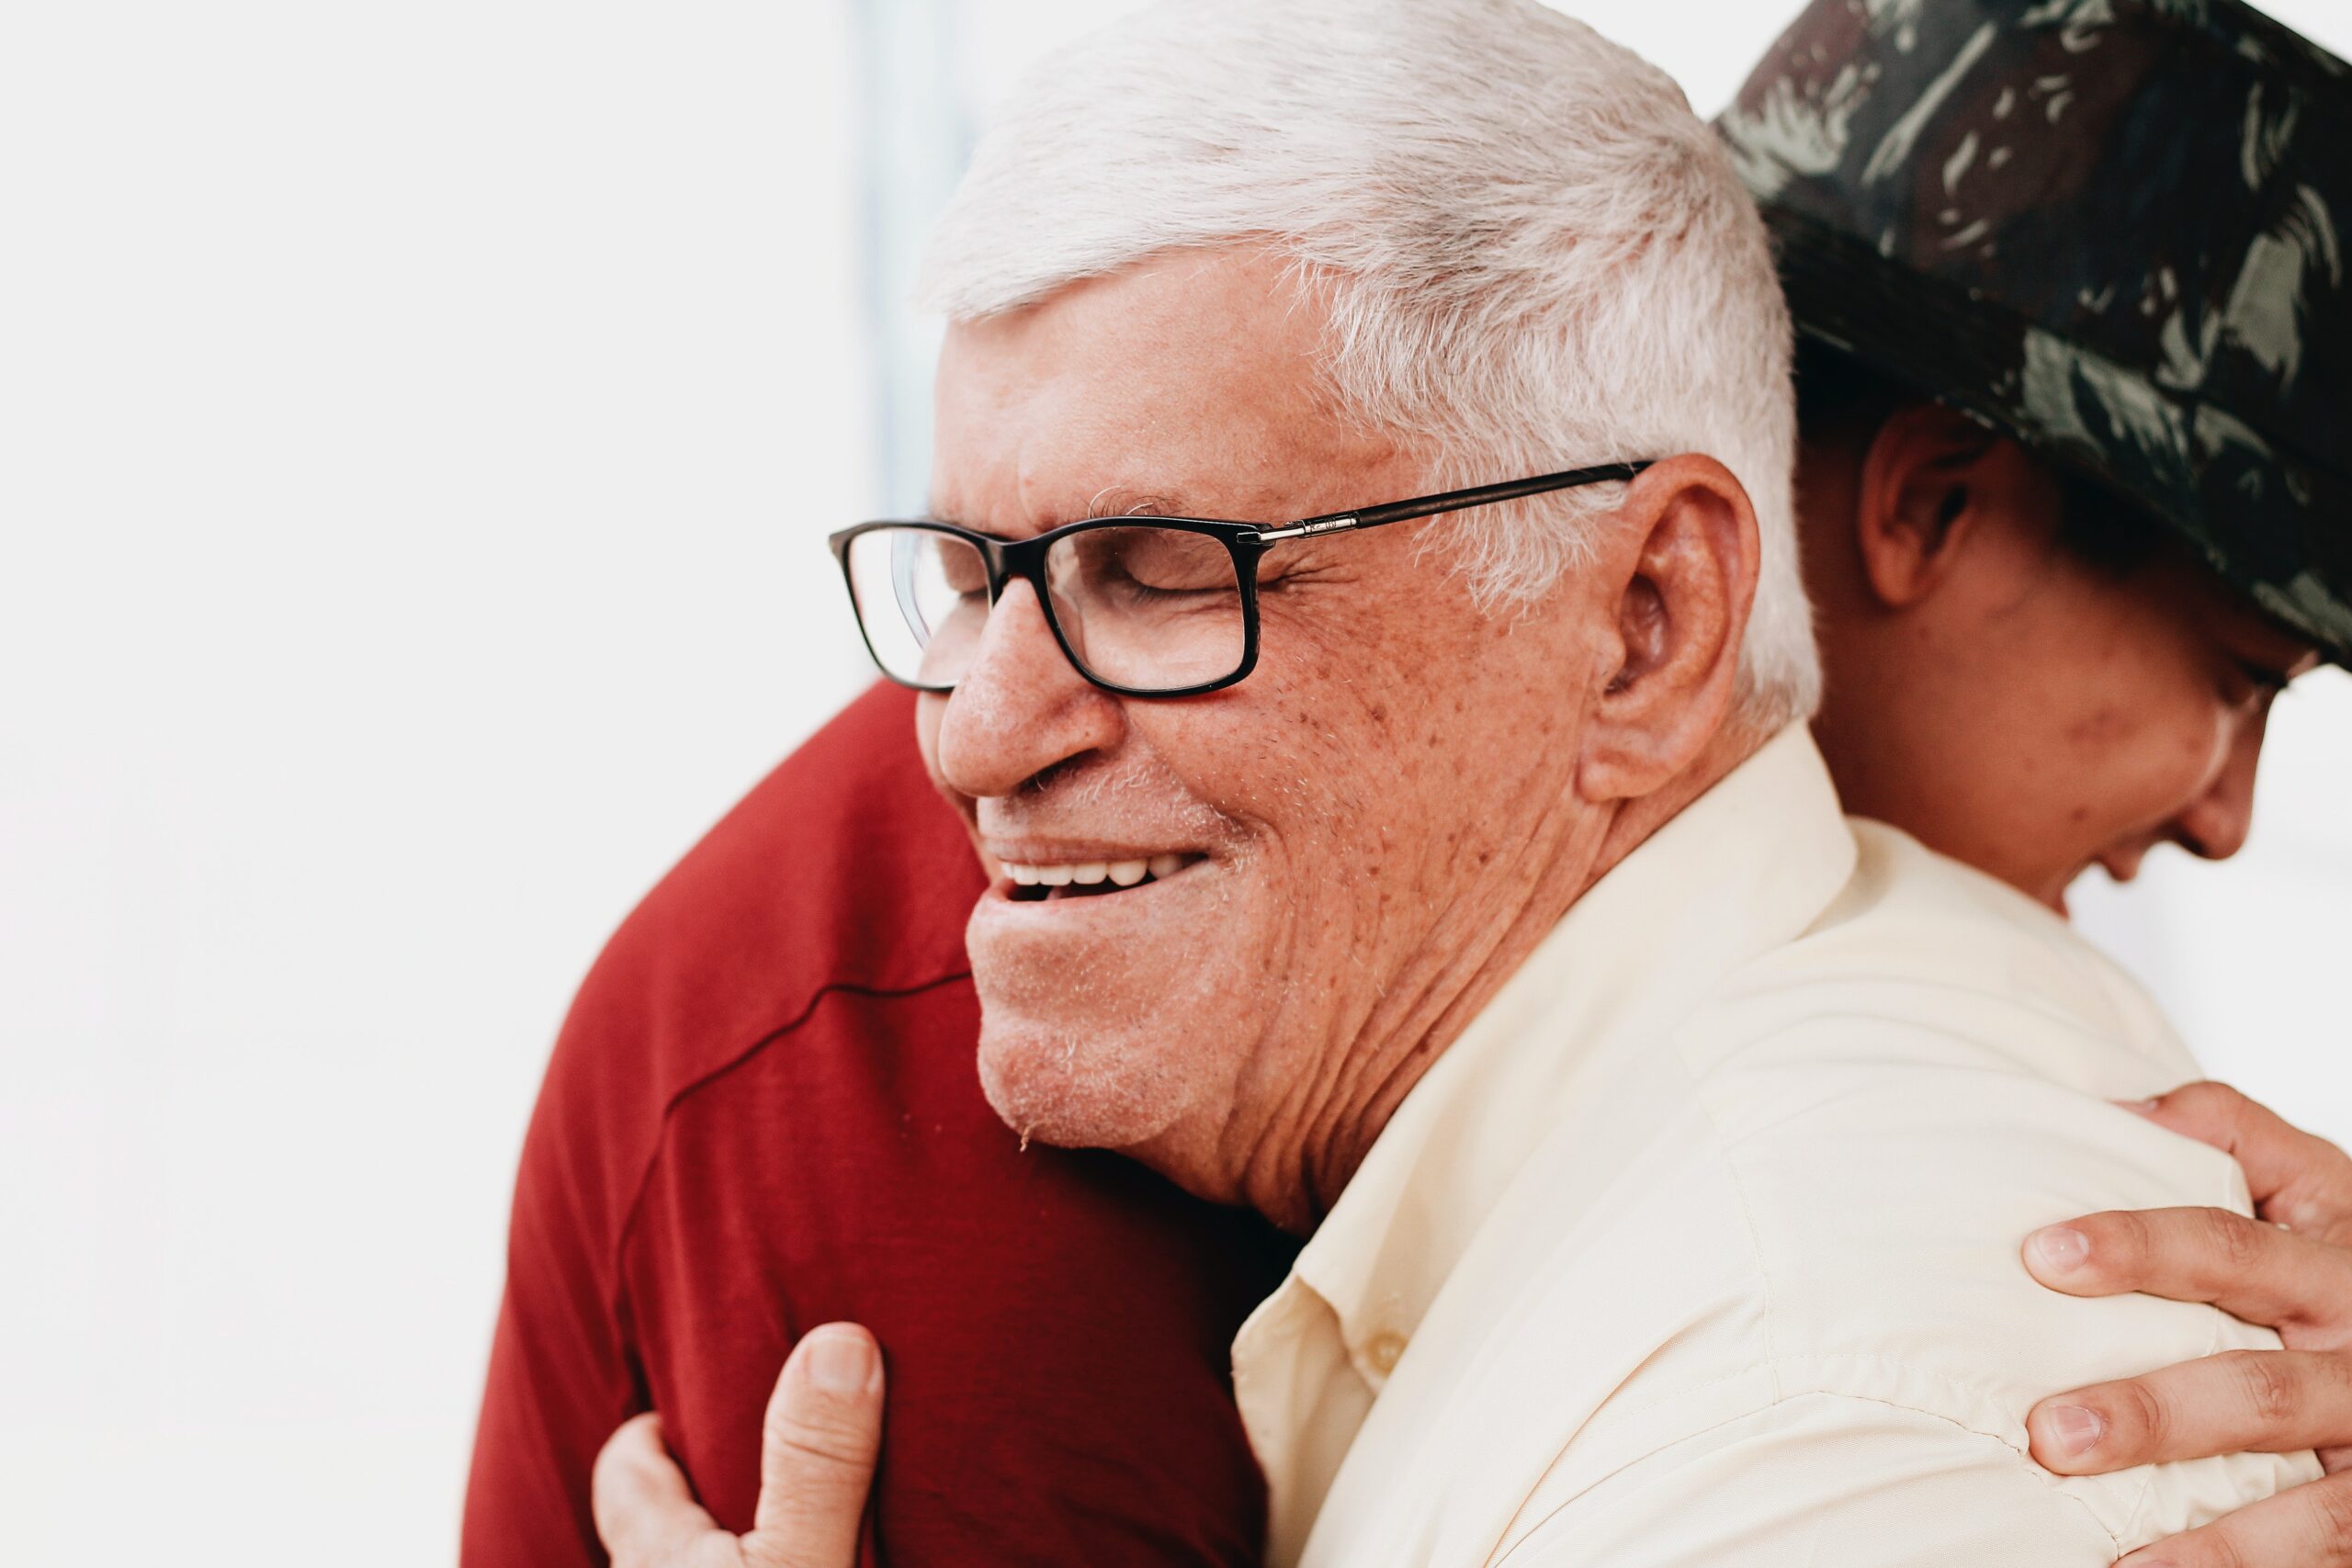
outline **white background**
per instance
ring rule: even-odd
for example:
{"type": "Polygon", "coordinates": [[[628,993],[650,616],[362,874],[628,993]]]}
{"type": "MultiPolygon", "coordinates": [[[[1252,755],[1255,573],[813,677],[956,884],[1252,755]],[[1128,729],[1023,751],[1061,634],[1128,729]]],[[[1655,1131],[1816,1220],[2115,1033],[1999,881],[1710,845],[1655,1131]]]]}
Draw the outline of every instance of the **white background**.
{"type": "MultiPolygon", "coordinates": [[[[894,168],[856,62],[922,55],[924,0],[873,8],[707,0],[654,7],[527,0],[408,0],[402,5],[80,0],[16,10],[0,66],[0,1559],[17,1563],[422,1563],[447,1560],[500,1271],[506,1190],[539,1068],[570,991],[610,926],[727,804],[868,677],[820,539],[890,494],[864,246],[880,231],[870,164],[894,168]]],[[[2129,895],[2086,889],[2083,919],[2154,982],[2216,1070],[2352,1137],[2338,902],[2352,891],[2352,683],[2327,674],[2281,705],[2253,848],[2221,869],[2165,854],[2129,895]]],[[[1702,112],[1721,105],[1784,17],[1758,0],[1620,0],[1574,8],[1680,75],[1702,112]]],[[[961,0],[949,61],[962,100],[987,102],[1041,49],[1116,7],[1061,0],[961,0]]],[[[2341,51],[2352,28],[2328,0],[2273,6],[2341,51]]]]}

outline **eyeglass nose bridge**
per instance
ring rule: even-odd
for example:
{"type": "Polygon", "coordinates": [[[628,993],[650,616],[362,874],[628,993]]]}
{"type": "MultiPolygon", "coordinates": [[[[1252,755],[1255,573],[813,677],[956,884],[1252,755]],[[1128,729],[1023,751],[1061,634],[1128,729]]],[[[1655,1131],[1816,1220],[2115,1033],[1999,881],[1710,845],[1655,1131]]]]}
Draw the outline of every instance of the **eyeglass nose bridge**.
{"type": "Polygon", "coordinates": [[[1028,581],[1051,622],[1050,605],[1046,605],[1044,575],[1045,545],[1036,538],[1009,541],[974,535],[980,547],[988,581],[989,605],[992,613],[1008,587],[1016,579],[1028,581]]]}
{"type": "Polygon", "coordinates": [[[1261,525],[1205,525],[1200,519],[1104,518],[1013,541],[976,535],[989,584],[990,619],[994,618],[1004,593],[1016,580],[1029,583],[1042,617],[1065,663],[1081,682],[1111,695],[1158,699],[1201,694],[1236,684],[1255,670],[1260,651],[1260,631],[1255,587],[1256,565],[1267,547],[1261,525]],[[1047,570],[1051,548],[1063,538],[1091,528],[1172,525],[1186,532],[1202,532],[1224,545],[1233,564],[1241,602],[1241,644],[1237,668],[1216,681],[1190,686],[1143,688],[1121,684],[1096,672],[1071,641],[1072,630],[1057,609],[1047,570]]]}
{"type": "MultiPolygon", "coordinates": [[[[1030,585],[1041,617],[1064,663],[1083,682],[1099,686],[1068,640],[1068,635],[1053,607],[1045,568],[1048,541],[1035,537],[1007,541],[976,534],[966,536],[979,550],[986,577],[990,625],[995,624],[996,615],[1009,588],[1018,580],[1030,585]]],[[[964,683],[961,678],[947,690],[950,694],[964,683]]]]}

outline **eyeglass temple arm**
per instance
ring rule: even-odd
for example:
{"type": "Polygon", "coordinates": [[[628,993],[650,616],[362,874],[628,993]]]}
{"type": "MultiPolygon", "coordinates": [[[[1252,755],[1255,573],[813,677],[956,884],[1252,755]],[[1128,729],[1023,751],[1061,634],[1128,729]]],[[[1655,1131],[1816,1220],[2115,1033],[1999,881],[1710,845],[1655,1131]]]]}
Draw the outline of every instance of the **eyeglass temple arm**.
{"type": "Polygon", "coordinates": [[[1345,513],[1304,519],[1257,534],[1260,543],[1365,528],[1594,483],[1630,480],[1653,464],[1646,460],[1596,466],[1487,486],[1461,490],[1345,513]]]}

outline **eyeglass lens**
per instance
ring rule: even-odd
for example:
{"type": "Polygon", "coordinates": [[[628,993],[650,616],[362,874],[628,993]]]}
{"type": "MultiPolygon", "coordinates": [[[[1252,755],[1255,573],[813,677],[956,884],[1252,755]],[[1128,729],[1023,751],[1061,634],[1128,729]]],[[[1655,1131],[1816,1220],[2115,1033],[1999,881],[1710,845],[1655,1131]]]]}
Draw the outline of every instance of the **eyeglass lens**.
{"type": "MultiPolygon", "coordinates": [[[[1054,542],[1044,561],[1054,621],[1078,666],[1098,681],[1135,691],[1171,691],[1215,683],[1241,668],[1247,643],[1246,617],[1232,555],[1218,538],[1187,530],[1125,525],[1080,531],[1054,542]]],[[[978,653],[989,613],[985,567],[978,549],[962,539],[932,530],[887,528],[862,534],[851,542],[848,567],[858,612],[877,660],[892,677],[918,685],[943,689],[960,682],[978,653]]]]}

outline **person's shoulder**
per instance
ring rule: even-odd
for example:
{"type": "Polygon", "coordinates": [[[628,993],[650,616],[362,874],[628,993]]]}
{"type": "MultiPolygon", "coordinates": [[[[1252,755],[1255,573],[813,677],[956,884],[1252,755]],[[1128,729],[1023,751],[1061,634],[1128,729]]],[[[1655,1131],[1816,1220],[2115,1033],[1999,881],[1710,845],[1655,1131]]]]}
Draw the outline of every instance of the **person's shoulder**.
{"type": "Polygon", "coordinates": [[[1711,1134],[1707,1162],[1736,1187],[1768,1271],[1789,1281],[1783,1305],[1815,1297],[1925,1313],[1962,1341],[2000,1319],[1993,1303],[2088,1311],[2035,1287],[2016,1256],[2024,1235],[2041,1225],[2095,1210],[2184,1204],[2246,1207],[2244,1179],[2226,1155],[2166,1132],[2113,1102],[2169,1089],[2195,1066],[2145,994],[2051,911],[1890,829],[1858,821],[1859,867],[1844,893],[1804,936],[1747,966],[1685,1020],[1674,1041],[1684,1080],[1711,1134]]]}
{"type": "MultiPolygon", "coordinates": [[[[2191,1205],[2250,1211],[2242,1173],[2226,1156],[2075,1089],[2012,1070],[1976,1052],[1888,1051],[1888,1025],[1847,1021],[1817,1032],[1809,1072],[1760,1071],[1722,1103],[1713,1187],[1732,1214],[1747,1267],[1736,1293],[1775,1403],[1819,1395],[1858,1411],[1881,1404],[1948,1423],[2028,1459],[2027,1413],[2047,1395],[2232,1350],[2277,1348],[2277,1337],[2204,1304],[2139,1296],[2077,1299],[2041,1287],[2021,1260],[2025,1239],[2040,1228],[2094,1212],[2191,1205]]],[[[2140,1545],[2316,1475],[2308,1456],[2245,1455],[2095,1477],[2047,1478],[2121,1541],[2140,1545]]]]}
{"type": "Polygon", "coordinates": [[[963,930],[984,879],[963,824],[933,787],[915,744],[911,693],[881,684],[859,697],[769,773],[665,875],[616,932],[582,996],[614,992],[632,1004],[714,1014],[708,1026],[722,1035],[786,1022],[828,987],[888,991],[916,988],[965,972],[963,930]]]}
{"type": "MultiPolygon", "coordinates": [[[[1856,1180],[1921,1181],[1917,1198],[1949,1228],[1979,1229],[2003,1194],[2019,1210],[2049,1208],[2030,1224],[2100,1208],[2245,1202],[2244,1183],[2226,1156],[2161,1131],[2109,1102],[2162,1092],[2194,1076],[2195,1064],[2145,992],[2054,914],[2007,886],[1879,824],[1856,821],[1858,867],[1844,891],[1804,934],[1746,966],[1685,1020],[1675,1040],[1682,1066],[1720,1145],[1763,1195],[1799,1212],[1818,1207],[1856,1180]]],[[[1857,1224],[1905,1219],[1904,1206],[1868,1201],[1843,1206],[1857,1224]]]]}
{"type": "Polygon", "coordinates": [[[1747,964],[1680,1011],[1666,1036],[1628,1055],[1615,1092],[1590,1095],[1512,1193],[1531,1257],[1507,1265],[1516,1284],[1507,1376],[1488,1381],[1461,1430],[1506,1430],[1517,1417],[1558,1457],[1523,1517],[1588,1495],[1647,1454],[1670,1470],[1692,1461],[1707,1434],[1744,1430],[1759,1444],[1794,1444],[1775,1506],[1831,1506],[1849,1482],[1814,1437],[1847,1433],[1896,1469],[1964,1463],[2070,1500],[2113,1540],[2146,1540],[2301,1478],[2308,1458],[2239,1457],[2098,1478],[2058,1479],[2030,1464],[2025,1415],[2049,1393],[2276,1340],[2208,1306],[2143,1297],[2079,1300],[2042,1289],[2022,1266],[2024,1238],[2041,1226],[2102,1209],[2246,1204],[2243,1179],[2230,1160],[2108,1101],[2168,1089],[2189,1072],[2188,1057],[2138,988],[2046,909],[1888,829],[1857,822],[1858,865],[1844,890],[1803,934],[1747,964]],[[1607,1195],[1600,1213],[1561,1207],[1555,1194],[1589,1189],[1607,1195]],[[1602,1390],[1589,1376],[1593,1361],[1634,1369],[1602,1390]],[[1561,1411],[1582,1412],[1572,1440],[1561,1440],[1561,1411]]]}
{"type": "MultiPolygon", "coordinates": [[[[615,1009],[661,1025],[665,1041],[705,1043],[718,1051],[789,1022],[829,987],[886,991],[914,989],[965,972],[962,931],[983,878],[962,824],[932,787],[916,749],[910,693],[881,685],[857,699],[769,773],[695,846],[625,920],[600,956],[581,993],[579,1006],[615,1009]]],[[[707,1065],[688,1059],[672,1065],[688,1074],[707,1065]]]]}
{"type": "Polygon", "coordinates": [[[910,694],[880,686],[860,697],[765,777],[661,880],[611,937],[576,993],[556,1043],[525,1149],[525,1177],[550,1171],[605,1230],[618,1227],[673,1103],[801,1023],[831,990],[899,997],[968,982],[961,932],[984,879],[960,820],[932,788],[915,746],[910,694]]]}
{"type": "Polygon", "coordinates": [[[1857,865],[1845,888],[1803,935],[1742,968],[1700,1017],[1694,1051],[1701,1071],[1729,1069],[1740,1056],[1769,1061],[1779,1050],[1797,1053],[1851,1024],[1878,1023],[1887,1066],[1973,1064],[1991,1072],[2013,1072],[2102,1098],[2139,1098],[2196,1077],[2196,1061],[2144,989],[2055,913],[1994,878],[1932,851],[1887,825],[1856,818],[1857,865]]]}
{"type": "MultiPolygon", "coordinates": [[[[2188,1205],[2249,1209],[2243,1176],[2229,1158],[2109,1102],[2174,1087],[2194,1066],[2145,995],[2052,913],[1883,827],[1857,824],[1862,857],[1853,884],[1808,934],[1741,976],[1719,1005],[1700,1010],[1679,1043],[1713,1137],[1705,1158],[1753,1262],[1747,1292],[1780,1399],[1815,1393],[1919,1411],[2026,1452],[2025,1414],[2044,1395],[2233,1348],[2275,1347],[2277,1340],[2208,1306],[2135,1297],[2082,1301],[2043,1289],[2023,1268],[2021,1244],[2040,1227],[2095,1211],[2188,1205]]],[[[2140,1509],[2185,1520],[2201,1495],[2245,1501],[2290,1480],[2291,1459],[2245,1458],[2112,1478],[2053,1481],[2122,1536],[2140,1509]]]]}

